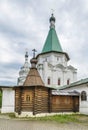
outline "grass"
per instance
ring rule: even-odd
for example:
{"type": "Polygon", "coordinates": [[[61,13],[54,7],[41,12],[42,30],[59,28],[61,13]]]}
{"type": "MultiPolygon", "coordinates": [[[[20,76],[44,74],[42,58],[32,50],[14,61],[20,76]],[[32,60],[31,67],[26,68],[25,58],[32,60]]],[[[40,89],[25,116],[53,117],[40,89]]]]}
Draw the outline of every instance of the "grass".
{"type": "Polygon", "coordinates": [[[27,117],[21,118],[15,117],[15,114],[13,113],[8,113],[4,114],[0,114],[1,115],[5,115],[11,118],[12,119],[28,120],[31,121],[52,121],[50,122],[54,121],[60,123],[67,123],[71,122],[82,123],[87,123],[88,125],[88,115],[75,114],[65,115],[67,114],[63,115],[56,115],[52,116],[38,117],[27,117]]]}
{"type": "Polygon", "coordinates": [[[12,118],[16,118],[15,113],[0,113],[0,116],[6,116],[12,118]]]}
{"type": "Polygon", "coordinates": [[[30,118],[28,119],[32,120],[30,119],[41,121],[55,121],[61,123],[74,122],[78,122],[78,118],[77,120],[73,115],[55,115],[53,116],[38,117],[30,118]]]}
{"type": "Polygon", "coordinates": [[[77,114],[72,114],[68,115],[64,114],[66,115],[56,115],[52,116],[38,117],[28,117],[24,118],[26,117],[22,118],[18,118],[24,120],[37,121],[54,121],[60,123],[66,123],[73,122],[80,123],[78,122],[82,123],[83,121],[83,123],[88,122],[88,116],[77,114]]]}
{"type": "Polygon", "coordinates": [[[40,117],[38,120],[52,121],[55,121],[61,123],[74,122],[79,122],[79,120],[75,117],[77,116],[75,116],[71,114],[72,115],[57,115],[44,117],[40,117]]]}

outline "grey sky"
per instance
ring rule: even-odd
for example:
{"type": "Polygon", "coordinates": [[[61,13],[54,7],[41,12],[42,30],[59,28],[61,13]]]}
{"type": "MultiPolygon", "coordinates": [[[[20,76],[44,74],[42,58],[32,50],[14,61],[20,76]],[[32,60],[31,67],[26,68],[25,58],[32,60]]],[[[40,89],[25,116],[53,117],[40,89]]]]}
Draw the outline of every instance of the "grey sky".
{"type": "Polygon", "coordinates": [[[70,57],[70,61],[69,63],[78,69],[78,79],[84,78],[88,77],[88,62],[87,64],[88,58],[88,47],[87,43],[88,39],[88,0],[43,0],[45,1],[39,0],[0,0],[0,85],[12,85],[16,84],[19,70],[22,65],[23,65],[24,61],[24,57],[25,49],[28,48],[29,54],[29,61],[32,55],[31,49],[35,48],[37,49],[37,53],[40,53],[44,44],[46,38],[49,30],[49,20],[51,13],[51,9],[54,9],[54,14],[56,18],[56,31],[63,49],[64,51],[68,53],[70,57]]]}

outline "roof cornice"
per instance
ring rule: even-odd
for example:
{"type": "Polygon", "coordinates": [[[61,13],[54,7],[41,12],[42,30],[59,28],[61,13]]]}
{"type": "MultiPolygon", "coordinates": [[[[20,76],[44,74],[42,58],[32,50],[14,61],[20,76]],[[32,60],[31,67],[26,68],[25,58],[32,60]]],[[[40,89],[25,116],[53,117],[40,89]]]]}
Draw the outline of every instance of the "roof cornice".
{"type": "Polygon", "coordinates": [[[67,58],[67,60],[71,60],[70,59],[67,53],[66,52],[62,52],[52,51],[48,51],[50,52],[46,52],[38,54],[36,57],[37,58],[41,55],[43,55],[51,53],[56,53],[65,54],[65,55],[67,58]]]}

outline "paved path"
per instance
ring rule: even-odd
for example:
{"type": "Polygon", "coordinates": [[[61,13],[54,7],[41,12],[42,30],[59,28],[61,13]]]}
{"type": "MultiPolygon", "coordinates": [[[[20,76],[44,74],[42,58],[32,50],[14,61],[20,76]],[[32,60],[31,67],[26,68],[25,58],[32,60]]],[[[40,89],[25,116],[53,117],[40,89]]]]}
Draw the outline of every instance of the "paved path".
{"type": "Polygon", "coordinates": [[[23,120],[25,121],[21,120],[17,120],[5,119],[0,118],[0,130],[88,130],[88,124],[78,123],[80,124],[76,123],[72,123],[64,124],[53,122],[48,121],[50,122],[45,121],[47,122],[39,121],[29,121],[25,120],[27,121],[23,120]]]}

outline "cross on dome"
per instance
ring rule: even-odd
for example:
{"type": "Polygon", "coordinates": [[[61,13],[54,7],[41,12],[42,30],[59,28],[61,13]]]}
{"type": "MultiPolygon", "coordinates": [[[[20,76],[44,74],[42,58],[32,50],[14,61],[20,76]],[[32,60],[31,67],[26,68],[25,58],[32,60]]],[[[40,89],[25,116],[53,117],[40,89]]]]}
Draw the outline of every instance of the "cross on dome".
{"type": "Polygon", "coordinates": [[[35,49],[31,50],[33,51],[33,58],[35,58],[35,53],[38,51],[35,49]]]}

